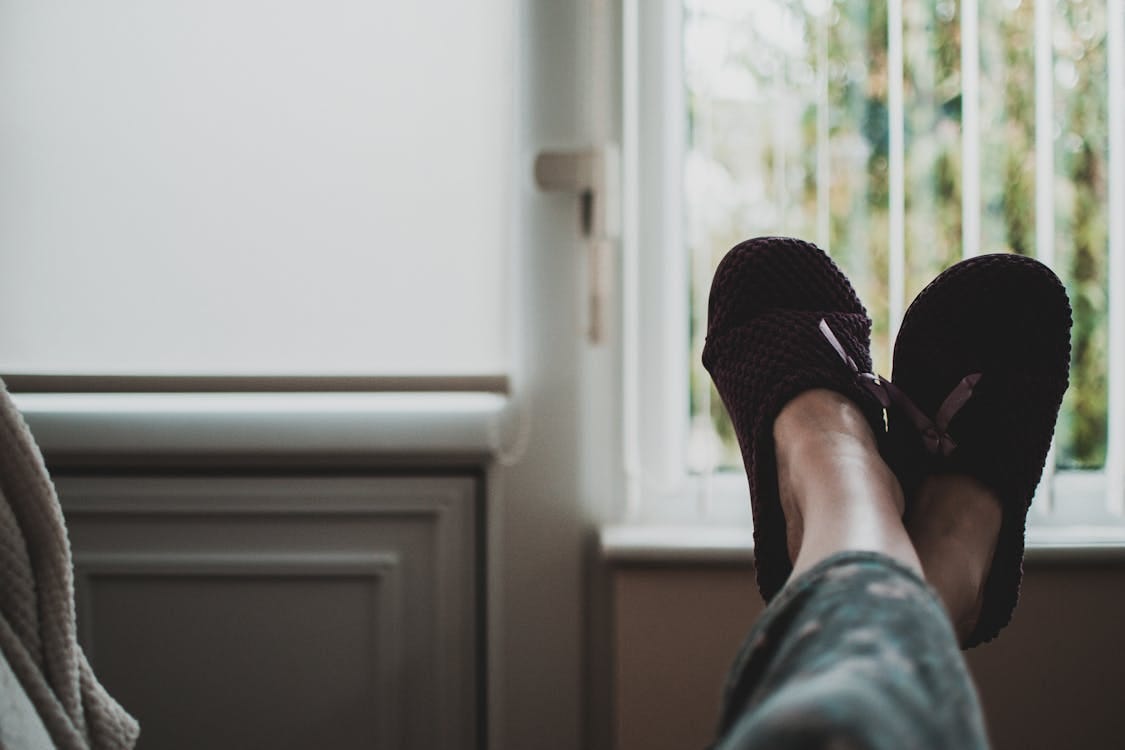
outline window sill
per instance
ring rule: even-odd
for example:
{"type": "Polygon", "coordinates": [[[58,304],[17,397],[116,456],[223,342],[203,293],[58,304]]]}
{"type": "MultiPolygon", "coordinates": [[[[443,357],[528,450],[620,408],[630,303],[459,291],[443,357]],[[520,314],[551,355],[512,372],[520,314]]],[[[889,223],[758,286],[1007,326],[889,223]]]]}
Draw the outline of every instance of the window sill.
{"type": "Polygon", "coordinates": [[[26,393],[12,395],[43,452],[51,459],[86,464],[103,460],[165,456],[270,456],[275,458],[353,456],[438,456],[479,461],[494,454],[494,430],[508,399],[493,393],[456,393],[320,393],[286,394],[249,393],[141,394],[60,394],[26,393]]]}
{"type": "MultiPolygon", "coordinates": [[[[613,565],[750,565],[753,560],[753,539],[749,526],[662,526],[618,525],[603,527],[600,531],[600,550],[602,558],[613,565]]],[[[1125,563],[1125,527],[1075,527],[1029,528],[1026,559],[1030,564],[1075,562],[1080,563],[1125,563]]]]}

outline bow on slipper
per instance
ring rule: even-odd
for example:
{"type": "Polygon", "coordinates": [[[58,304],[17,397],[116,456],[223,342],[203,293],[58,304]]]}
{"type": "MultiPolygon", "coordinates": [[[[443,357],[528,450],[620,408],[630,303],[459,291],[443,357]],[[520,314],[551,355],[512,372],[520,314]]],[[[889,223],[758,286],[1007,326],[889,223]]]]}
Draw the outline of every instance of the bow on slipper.
{"type": "Polygon", "coordinates": [[[965,376],[943,401],[934,418],[930,419],[905,393],[892,382],[876,374],[861,372],[854,360],[845,350],[825,319],[821,319],[819,326],[821,333],[847,366],[852,370],[863,387],[873,395],[884,408],[888,408],[893,404],[899,407],[908,417],[918,431],[928,452],[933,455],[950,456],[956,448],[956,443],[948,432],[948,428],[953,419],[971,398],[974,388],[982,376],[981,372],[965,376]]]}

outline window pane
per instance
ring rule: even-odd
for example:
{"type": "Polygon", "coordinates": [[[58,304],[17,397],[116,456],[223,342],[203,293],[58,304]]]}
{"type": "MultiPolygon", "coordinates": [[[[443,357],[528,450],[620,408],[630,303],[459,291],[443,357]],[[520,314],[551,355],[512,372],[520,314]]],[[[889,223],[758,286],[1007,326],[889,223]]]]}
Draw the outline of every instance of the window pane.
{"type": "MultiPolygon", "coordinates": [[[[693,272],[692,412],[697,429],[717,430],[724,443],[723,466],[740,462],[729,424],[699,362],[705,325],[706,297],[715,263],[732,244],[758,234],[792,235],[821,242],[849,275],[874,319],[873,356],[876,371],[889,373],[889,83],[887,3],[856,0],[779,0],[753,4],[719,0],[687,0],[685,54],[690,130],[688,170],[685,183],[693,272]]],[[[1105,1],[1063,0],[1052,3],[1052,23],[1055,132],[1045,136],[1036,130],[1036,13],[1030,0],[977,3],[980,123],[979,178],[982,252],[1014,252],[1033,256],[1045,251],[1036,233],[1036,148],[1053,147],[1054,237],[1054,265],[1067,286],[1075,309],[1073,382],[1064,402],[1057,437],[1060,468],[1100,468],[1106,451],[1108,102],[1105,1]]],[[[937,274],[962,258],[962,134],[961,5],[954,1],[902,0],[905,239],[905,297],[908,302],[937,274]]]]}
{"type": "Polygon", "coordinates": [[[1013,252],[1034,257],[1036,252],[1035,115],[1035,16],[1033,3],[1029,1],[979,2],[981,146],[981,248],[983,252],[1013,252]]]}
{"type": "Polygon", "coordinates": [[[904,61],[906,298],[908,302],[941,271],[962,257],[961,190],[961,124],[960,27],[957,4],[949,0],[905,0],[903,4],[903,43],[904,61]]]}
{"type": "Polygon", "coordinates": [[[889,143],[887,43],[887,2],[870,2],[835,2],[827,18],[828,42],[827,66],[830,167],[828,193],[831,229],[828,250],[849,277],[873,320],[872,355],[875,371],[890,372],[888,276],[889,270],[889,143]]]}
{"type": "Polygon", "coordinates": [[[1108,164],[1108,93],[1106,31],[1106,2],[1063,0],[1055,3],[1052,33],[1054,52],[1055,173],[1054,178],[1056,267],[1068,288],[1074,312],[1071,385],[1064,401],[1057,437],[1058,463],[1061,467],[1092,468],[1104,466],[1106,450],[1107,366],[1108,164]]]}
{"type": "Polygon", "coordinates": [[[816,92],[815,49],[807,43],[811,21],[803,3],[782,0],[748,3],[713,0],[688,0],[685,4],[685,80],[688,108],[688,137],[685,181],[688,242],[693,261],[692,415],[697,428],[706,432],[709,413],[722,439],[721,466],[739,466],[740,460],[730,424],[699,360],[706,328],[706,301],[713,270],[726,250],[741,240],[758,235],[780,233],[803,237],[816,236],[816,92]]]}

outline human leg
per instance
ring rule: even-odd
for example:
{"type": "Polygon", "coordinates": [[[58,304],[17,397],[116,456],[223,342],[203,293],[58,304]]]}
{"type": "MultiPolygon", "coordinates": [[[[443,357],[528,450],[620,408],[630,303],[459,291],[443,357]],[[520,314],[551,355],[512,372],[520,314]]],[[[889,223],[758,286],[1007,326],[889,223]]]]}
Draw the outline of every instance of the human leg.
{"type": "Polygon", "coordinates": [[[719,736],[713,750],[769,750],[796,748],[861,748],[865,750],[935,750],[988,748],[988,743],[979,701],[954,633],[937,596],[913,570],[877,552],[852,551],[829,556],[786,586],[753,628],[731,672],[725,694],[719,736]]]}
{"type": "MultiPolygon", "coordinates": [[[[755,514],[755,549],[759,587],[770,606],[753,631],[735,669],[728,689],[720,745],[723,749],[777,747],[987,747],[978,701],[941,600],[919,577],[923,568],[902,522],[903,490],[878,451],[883,432],[880,403],[872,403],[868,340],[870,322],[845,278],[817,248],[792,240],[764,238],[738,245],[720,265],[712,291],[705,362],[733,419],[747,468],[755,514]]],[[[969,598],[949,576],[949,592],[969,598]]]]}
{"type": "Polygon", "coordinates": [[[921,576],[922,566],[901,521],[904,508],[902,487],[880,455],[874,434],[859,408],[842,394],[820,388],[801,393],[783,407],[773,425],[780,501],[786,521],[786,536],[795,578],[832,554],[852,550],[868,550],[886,554],[921,576]]]}
{"type": "MultiPolygon", "coordinates": [[[[793,577],[755,626],[731,674],[717,748],[724,750],[839,747],[872,748],[979,748],[988,746],[980,707],[943,604],[921,578],[922,567],[901,520],[902,494],[897,481],[881,458],[867,422],[841,394],[816,389],[802,394],[783,407],[774,425],[780,495],[786,519],[788,543],[795,560],[793,577]]],[[[948,576],[945,590],[954,601],[970,600],[977,593],[972,580],[948,576]]]]}

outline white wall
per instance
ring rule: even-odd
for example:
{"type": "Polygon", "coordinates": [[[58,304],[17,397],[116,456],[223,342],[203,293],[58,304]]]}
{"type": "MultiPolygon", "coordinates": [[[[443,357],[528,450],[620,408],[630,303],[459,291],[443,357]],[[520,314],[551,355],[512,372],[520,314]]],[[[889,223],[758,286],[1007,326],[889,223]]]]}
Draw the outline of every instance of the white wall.
{"type": "Polygon", "coordinates": [[[540,149],[583,149],[600,144],[613,131],[613,115],[596,96],[614,88],[597,79],[612,29],[603,25],[601,13],[613,18],[616,3],[599,0],[520,0],[519,146],[523,163],[517,172],[520,189],[517,270],[523,314],[516,382],[526,393],[531,429],[527,453],[517,465],[497,472],[502,496],[501,547],[493,547],[502,569],[498,629],[502,664],[502,720],[493,729],[496,748],[550,750],[597,750],[607,740],[610,665],[603,652],[603,578],[590,553],[594,548],[596,526],[621,497],[621,411],[619,399],[620,317],[616,300],[611,300],[604,344],[593,346],[586,339],[588,249],[581,235],[577,197],[539,192],[530,180],[533,155],[540,149]]]}
{"type": "Polygon", "coordinates": [[[613,6],[603,0],[507,0],[513,7],[511,63],[492,46],[504,37],[480,3],[366,3],[338,0],[312,4],[209,0],[180,8],[123,0],[86,9],[0,0],[0,160],[20,179],[0,177],[0,305],[17,296],[24,307],[15,313],[0,308],[0,370],[87,368],[93,360],[103,372],[189,369],[216,346],[207,333],[234,327],[228,370],[282,369],[281,353],[310,338],[301,317],[320,305],[338,316],[352,360],[313,350],[298,362],[346,372],[366,368],[421,371],[447,366],[395,348],[406,343],[376,329],[396,325],[437,352],[458,354],[462,370],[511,366],[519,406],[531,420],[530,441],[517,464],[492,470],[488,523],[489,728],[492,748],[577,750],[598,747],[608,688],[595,673],[610,666],[596,658],[596,576],[585,554],[620,482],[620,409],[616,399],[619,319],[609,310],[607,344],[594,348],[585,340],[586,258],[576,196],[540,193],[530,178],[534,154],[544,148],[587,148],[607,137],[605,112],[591,106],[593,11],[613,6]],[[13,71],[17,54],[66,70],[52,72],[115,88],[105,77],[128,73],[137,85],[154,75],[132,113],[57,91],[44,102],[13,71]],[[416,24],[448,9],[447,47],[434,40],[409,53],[452,81],[437,93],[394,83],[403,71],[380,56],[400,42],[387,23],[416,24]],[[175,102],[159,83],[172,75],[196,82],[201,105],[180,113],[214,138],[181,154],[179,168],[197,180],[189,184],[168,178],[154,161],[158,133],[178,127],[175,102]],[[224,78],[219,56],[256,68],[244,40],[261,27],[277,34],[272,49],[293,85],[261,91],[224,78]],[[175,70],[159,44],[142,32],[158,13],[182,14],[164,19],[165,42],[214,45],[197,69],[175,70]],[[425,153],[407,143],[361,147],[396,111],[440,109],[416,134],[399,122],[390,127],[404,142],[414,135],[428,144],[425,153]],[[514,116],[504,124],[501,101],[486,98],[465,80],[491,71],[515,87],[514,116]],[[126,272],[136,264],[155,267],[166,286],[130,285],[115,293],[90,280],[126,272]],[[43,316],[64,331],[49,341],[52,363],[31,352],[21,324],[43,316]],[[190,255],[175,264],[152,256],[127,259],[115,240],[125,236],[136,250],[172,246],[190,255]],[[92,237],[108,258],[59,261],[54,251],[92,237]],[[121,41],[100,72],[84,68],[98,34],[121,41]],[[368,74],[388,88],[358,103],[323,91],[363,85],[368,74]],[[354,274],[325,255],[331,246],[346,260],[371,254],[382,264],[369,274],[354,274]],[[270,313],[251,309],[239,295],[247,285],[262,287],[280,309],[270,313]],[[160,305],[188,314],[174,329],[152,323],[150,311],[160,305]],[[225,112],[243,112],[255,125],[224,130],[211,121],[225,112]],[[142,114],[160,121],[138,145],[125,138],[142,114]],[[304,40],[336,37],[346,40],[337,48],[318,42],[318,60],[300,54],[304,40]],[[82,150],[81,170],[74,165],[86,130],[116,150],[82,150]],[[108,331],[129,331],[128,344],[90,346],[108,331]],[[493,179],[510,189],[506,200],[478,196],[493,179]],[[16,152],[5,145],[15,130],[39,146],[16,152]],[[273,316],[286,335],[276,339],[253,329],[273,316]],[[123,159],[144,184],[114,182],[123,159]],[[395,209],[402,194],[421,200],[425,211],[395,209]],[[508,242],[512,254],[492,253],[492,232],[508,242]],[[457,156],[471,164],[453,178],[448,162],[457,156]],[[240,267],[250,279],[233,285],[224,274],[240,267]],[[357,301],[386,306],[380,314],[351,308],[357,301]],[[287,144],[310,137],[318,148],[287,150],[287,144]],[[145,362],[134,357],[163,343],[171,345],[145,362]],[[132,19],[137,28],[102,28],[115,19],[132,19]],[[197,256],[214,242],[225,243],[217,257],[197,256]],[[61,148],[41,140],[40,128],[49,128],[61,148]],[[468,306],[454,296],[469,288],[477,292],[468,306]],[[240,227],[236,243],[227,237],[228,221],[240,227]],[[225,315],[209,308],[222,302],[235,306],[225,315]],[[396,179],[390,187],[377,180],[390,170],[396,179]],[[229,29],[222,14],[238,15],[229,29]]]}
{"type": "Polygon", "coordinates": [[[82,3],[0,1],[0,371],[129,374],[495,374],[508,364],[506,273],[511,236],[515,0],[392,2],[268,0],[201,0],[189,3],[154,3],[137,0],[82,3]]]}

